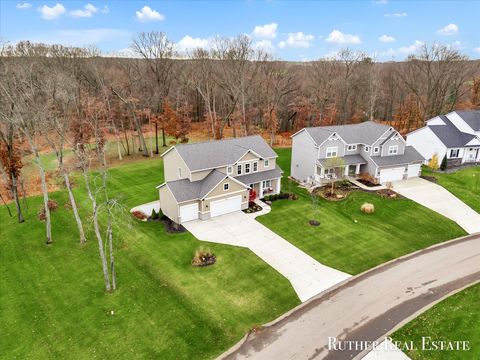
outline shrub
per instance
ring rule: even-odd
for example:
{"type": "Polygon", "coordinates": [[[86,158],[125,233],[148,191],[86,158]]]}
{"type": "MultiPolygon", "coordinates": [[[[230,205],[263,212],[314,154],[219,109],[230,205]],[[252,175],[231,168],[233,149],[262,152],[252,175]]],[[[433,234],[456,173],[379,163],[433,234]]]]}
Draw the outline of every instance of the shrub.
{"type": "Polygon", "coordinates": [[[54,200],[48,200],[48,207],[50,211],[54,211],[55,210],[58,208],[58,203],[54,200]]]}
{"type": "Polygon", "coordinates": [[[360,173],[359,175],[359,179],[365,181],[365,182],[369,182],[373,184],[377,183],[376,182],[376,179],[371,175],[368,173],[360,173]]]}
{"type": "Polygon", "coordinates": [[[152,209],[152,212],[150,218],[152,220],[158,220],[159,218],[159,214],[155,212],[155,209],[152,209]]]}
{"type": "MultiPolygon", "coordinates": [[[[37,214],[38,218],[40,221],[44,221],[46,220],[46,216],[45,209],[44,205],[42,205],[39,210],[37,214]]],[[[48,207],[51,212],[55,211],[58,207],[58,203],[54,200],[48,200],[48,207]]]]}
{"type": "Polygon", "coordinates": [[[367,214],[371,214],[374,213],[375,209],[374,205],[370,203],[365,203],[361,206],[360,210],[365,213],[367,214]]]}
{"type": "Polygon", "coordinates": [[[214,264],[216,260],[216,256],[211,252],[209,248],[204,249],[203,247],[199,247],[195,252],[193,257],[191,261],[192,266],[205,266],[214,264]]]}
{"type": "Polygon", "coordinates": [[[429,161],[427,166],[433,171],[434,171],[438,170],[439,166],[438,154],[437,156],[436,152],[429,161]]]}
{"type": "Polygon", "coordinates": [[[442,171],[446,170],[446,169],[448,165],[447,160],[447,156],[445,155],[440,166],[440,168],[442,171]]]}

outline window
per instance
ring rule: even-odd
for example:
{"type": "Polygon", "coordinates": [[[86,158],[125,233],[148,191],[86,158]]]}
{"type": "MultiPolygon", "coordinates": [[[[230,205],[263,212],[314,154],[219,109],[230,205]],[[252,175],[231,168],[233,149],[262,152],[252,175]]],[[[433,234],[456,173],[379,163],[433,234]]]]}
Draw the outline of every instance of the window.
{"type": "Polygon", "coordinates": [[[389,146],[388,154],[390,155],[394,155],[398,154],[398,145],[391,145],[393,146],[389,146]]]}
{"type": "Polygon", "coordinates": [[[246,163],[245,166],[245,174],[251,173],[250,172],[250,163],[246,163]]]}
{"type": "Polygon", "coordinates": [[[240,164],[238,165],[237,166],[237,175],[241,175],[242,173],[242,165],[240,164]]]}
{"type": "Polygon", "coordinates": [[[356,144],[354,145],[348,145],[347,150],[349,151],[353,151],[357,149],[357,145],[356,144]]]}
{"type": "Polygon", "coordinates": [[[338,148],[339,147],[327,147],[326,152],[326,157],[328,158],[335,157],[337,156],[338,148]]]}
{"type": "Polygon", "coordinates": [[[459,150],[461,149],[451,149],[450,154],[450,158],[458,158],[459,156],[459,150]]]}
{"type": "Polygon", "coordinates": [[[258,162],[253,162],[253,172],[257,172],[258,170],[258,162]]]}
{"type": "Polygon", "coordinates": [[[266,159],[264,161],[264,167],[269,167],[269,161],[270,160],[266,159]]]}
{"type": "Polygon", "coordinates": [[[327,168],[324,170],[324,174],[333,174],[334,172],[334,168],[327,168]]]}
{"type": "Polygon", "coordinates": [[[231,166],[227,166],[227,174],[232,174],[233,172],[233,167],[231,166]]]}
{"type": "Polygon", "coordinates": [[[380,150],[380,148],[378,147],[374,147],[373,149],[373,153],[376,154],[378,154],[380,150]]]}
{"type": "Polygon", "coordinates": [[[229,189],[229,183],[224,183],[223,185],[223,189],[224,191],[228,191],[229,189]]]}
{"type": "Polygon", "coordinates": [[[369,146],[365,146],[364,149],[365,152],[369,152],[370,151],[370,147],[369,146]]]}
{"type": "Polygon", "coordinates": [[[271,187],[271,180],[266,180],[262,182],[262,188],[265,188],[263,189],[271,187]]]}
{"type": "Polygon", "coordinates": [[[181,178],[182,176],[182,169],[180,168],[178,168],[178,177],[181,178]]]}

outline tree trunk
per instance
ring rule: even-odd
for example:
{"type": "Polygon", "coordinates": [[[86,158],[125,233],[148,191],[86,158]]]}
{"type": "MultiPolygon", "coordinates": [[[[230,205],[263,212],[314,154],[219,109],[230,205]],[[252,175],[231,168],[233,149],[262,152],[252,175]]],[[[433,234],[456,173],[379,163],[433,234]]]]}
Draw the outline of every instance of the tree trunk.
{"type": "Polygon", "coordinates": [[[32,152],[34,153],[35,158],[39,171],[41,180],[41,184],[43,196],[44,207],[45,211],[46,223],[46,244],[52,244],[53,242],[51,231],[51,216],[48,204],[49,200],[47,184],[45,171],[42,165],[41,160],[39,156],[37,148],[31,143],[32,152]]]}
{"type": "Polygon", "coordinates": [[[159,154],[159,150],[158,135],[158,122],[156,118],[155,123],[155,150],[156,148],[155,153],[158,154],[159,154]]]}
{"type": "Polygon", "coordinates": [[[65,183],[69,196],[70,201],[78,229],[79,230],[80,244],[82,244],[86,243],[86,238],[84,232],[83,225],[81,219],[79,215],[78,209],[74,196],[69,179],[69,176],[64,169],[62,164],[61,168],[61,172],[62,171],[65,183]]]}
{"type": "Polygon", "coordinates": [[[116,291],[116,280],[115,265],[114,260],[112,232],[112,226],[110,221],[109,219],[108,230],[107,228],[109,246],[110,264],[110,270],[112,281],[112,289],[116,291]]]}
{"type": "Polygon", "coordinates": [[[137,132],[138,133],[139,141],[140,145],[142,149],[143,156],[148,157],[149,155],[145,139],[142,132],[141,125],[135,113],[135,109],[133,107],[132,112],[132,113],[137,132]]]}
{"type": "Polygon", "coordinates": [[[6,207],[10,217],[14,217],[13,216],[10,209],[8,205],[0,194],[0,201],[1,199],[3,203],[5,207],[6,207]]]}
{"type": "Polygon", "coordinates": [[[163,123],[162,126],[162,139],[163,145],[161,146],[165,147],[167,146],[166,143],[165,125],[163,123]]]}
{"type": "Polygon", "coordinates": [[[17,180],[15,176],[13,174],[12,179],[12,193],[16,208],[18,220],[19,223],[23,223],[25,221],[21,210],[20,201],[18,195],[17,180]]]}

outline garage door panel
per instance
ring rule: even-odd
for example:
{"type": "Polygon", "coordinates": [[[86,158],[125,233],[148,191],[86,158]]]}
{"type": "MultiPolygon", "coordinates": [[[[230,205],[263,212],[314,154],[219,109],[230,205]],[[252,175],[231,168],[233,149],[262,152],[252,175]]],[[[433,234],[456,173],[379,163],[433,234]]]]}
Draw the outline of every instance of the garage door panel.
{"type": "Polygon", "coordinates": [[[413,164],[408,166],[408,178],[414,177],[418,177],[420,175],[421,165],[422,164],[413,164]]]}
{"type": "Polygon", "coordinates": [[[398,167],[394,168],[382,169],[380,171],[380,183],[384,183],[389,182],[402,180],[404,175],[405,169],[404,167],[398,167]]]}
{"type": "Polygon", "coordinates": [[[180,208],[180,222],[183,223],[189,221],[198,219],[198,205],[196,202],[195,204],[191,204],[182,206],[180,208]]]}
{"type": "Polygon", "coordinates": [[[211,217],[219,216],[225,214],[232,212],[241,210],[242,196],[241,195],[237,196],[231,197],[228,198],[210,202],[210,213],[211,217]]]}

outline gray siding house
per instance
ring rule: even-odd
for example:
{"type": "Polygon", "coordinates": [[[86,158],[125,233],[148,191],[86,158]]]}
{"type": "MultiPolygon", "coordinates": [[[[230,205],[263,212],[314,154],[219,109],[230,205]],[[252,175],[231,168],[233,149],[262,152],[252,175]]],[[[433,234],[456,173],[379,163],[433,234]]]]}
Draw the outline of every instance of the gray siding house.
{"type": "Polygon", "coordinates": [[[277,155],[259,135],[239,138],[207,142],[175,145],[162,154],[164,162],[164,174],[165,182],[158,186],[162,213],[178,224],[197,219],[207,219],[212,217],[247,208],[250,198],[261,198],[268,194],[278,194],[280,190],[282,171],[276,164],[277,155]]]}
{"type": "Polygon", "coordinates": [[[337,157],[343,159],[344,167],[341,171],[343,177],[356,177],[363,173],[370,174],[379,184],[419,176],[424,158],[411,146],[406,146],[406,142],[400,134],[390,126],[369,121],[358,124],[305,128],[292,135],[292,149],[291,176],[299,181],[314,184],[322,184],[336,180],[338,172],[329,167],[329,159],[337,157]]]}

